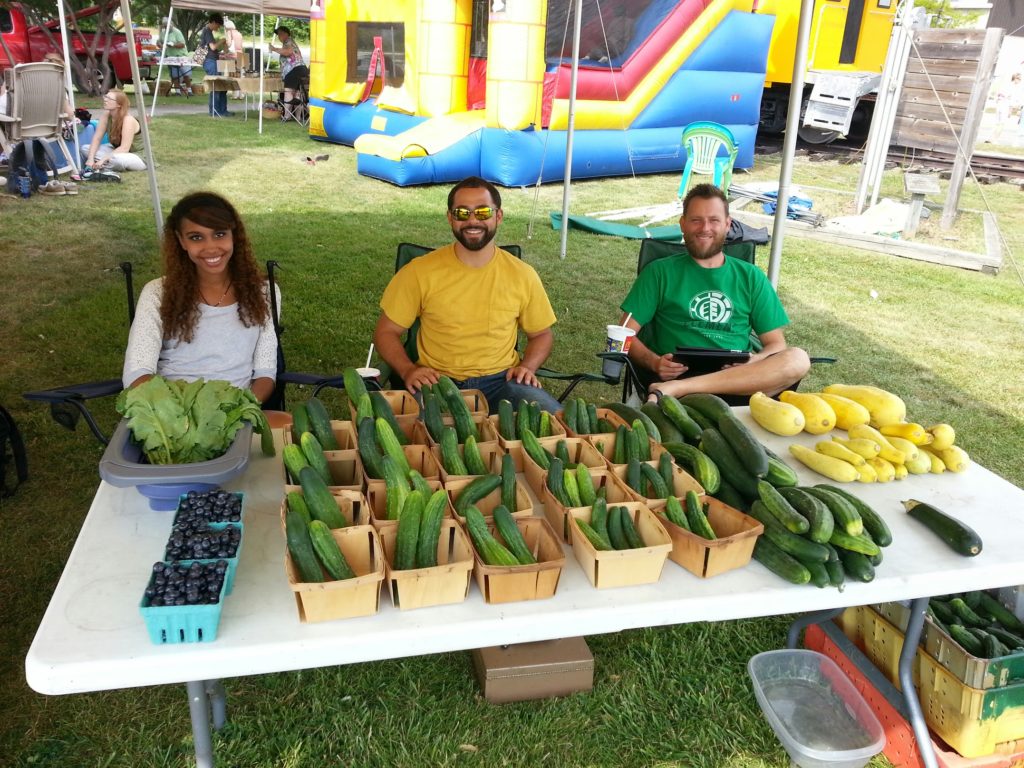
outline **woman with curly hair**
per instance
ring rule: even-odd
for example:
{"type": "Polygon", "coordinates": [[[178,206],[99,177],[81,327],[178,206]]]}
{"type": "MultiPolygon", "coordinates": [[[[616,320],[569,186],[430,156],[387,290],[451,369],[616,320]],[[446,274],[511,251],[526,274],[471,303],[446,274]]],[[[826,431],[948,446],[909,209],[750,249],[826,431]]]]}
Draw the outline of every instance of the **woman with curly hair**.
{"type": "Polygon", "coordinates": [[[222,197],[210,192],[197,192],[184,197],[174,206],[167,219],[162,242],[164,276],[148,283],[142,290],[129,337],[122,377],[125,387],[135,386],[158,374],[169,379],[193,380],[200,378],[227,381],[238,387],[249,388],[262,403],[273,393],[277,370],[277,344],[265,276],[256,263],[243,223],[234,207],[222,197]]]}

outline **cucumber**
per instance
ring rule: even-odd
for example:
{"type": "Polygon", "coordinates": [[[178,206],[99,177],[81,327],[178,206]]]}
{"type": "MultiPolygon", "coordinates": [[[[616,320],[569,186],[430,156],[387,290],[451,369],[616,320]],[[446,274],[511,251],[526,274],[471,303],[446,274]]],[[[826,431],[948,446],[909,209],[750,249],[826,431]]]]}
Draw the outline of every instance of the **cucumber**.
{"type": "Polygon", "coordinates": [[[625,510],[622,506],[613,506],[608,511],[608,537],[612,545],[615,550],[624,550],[630,548],[628,541],[625,536],[623,529],[622,517],[625,510]]]}
{"type": "Polygon", "coordinates": [[[760,500],[752,502],[749,514],[764,525],[764,536],[785,552],[794,556],[803,563],[812,562],[826,563],[829,559],[831,553],[825,546],[811,541],[786,529],[774,516],[760,500]]]}
{"type": "Polygon", "coordinates": [[[398,528],[395,543],[395,550],[393,558],[393,565],[396,570],[409,570],[417,567],[416,560],[420,530],[425,503],[422,493],[415,491],[408,494],[402,507],[398,522],[398,528]]]}
{"type": "Polygon", "coordinates": [[[566,493],[564,483],[564,466],[561,460],[556,457],[550,458],[550,464],[547,474],[547,487],[556,501],[566,507],[572,507],[571,501],[566,493]]]}
{"type": "Polygon", "coordinates": [[[373,409],[373,402],[368,393],[360,396],[356,402],[356,411],[355,418],[357,422],[367,418],[376,418],[373,409]]]}
{"type": "MultiPolygon", "coordinates": [[[[699,440],[702,428],[689,414],[678,399],[670,395],[663,395],[659,403],[660,408],[663,413],[681,435],[686,442],[694,443],[699,440]]],[[[668,438],[663,434],[663,442],[669,442],[668,438]]]]}
{"type": "Polygon", "coordinates": [[[609,514],[607,506],[606,500],[602,498],[598,498],[593,507],[590,526],[600,537],[604,542],[608,544],[608,549],[612,549],[608,533],[608,518],[609,514]]]}
{"type": "Polygon", "coordinates": [[[634,430],[628,428],[625,437],[625,463],[629,464],[634,461],[641,461],[639,434],[634,430]]]}
{"type": "Polygon", "coordinates": [[[957,597],[949,601],[949,607],[958,618],[958,623],[962,624],[969,627],[984,627],[987,622],[980,616],[961,598],[957,597]]]}
{"type": "Polygon", "coordinates": [[[299,444],[293,443],[284,446],[282,453],[283,461],[292,484],[298,484],[298,477],[301,469],[310,465],[299,444]]]}
{"type": "Polygon", "coordinates": [[[588,524],[584,521],[577,518],[576,523],[579,529],[589,541],[595,550],[602,551],[608,551],[612,549],[611,544],[604,539],[588,524]]]}
{"type": "Polygon", "coordinates": [[[515,566],[520,564],[517,558],[505,547],[496,540],[490,532],[482,514],[475,506],[469,505],[465,511],[466,528],[481,560],[487,565],[502,566],[515,566]]]}
{"type": "Polygon", "coordinates": [[[783,498],[801,515],[808,521],[809,525],[807,535],[812,541],[823,544],[829,541],[834,530],[834,519],[830,510],[824,502],[799,487],[783,487],[778,489],[783,498]]]}
{"type": "Polygon", "coordinates": [[[568,506],[573,507],[579,507],[583,506],[576,482],[576,476],[574,471],[569,469],[563,469],[563,485],[566,496],[570,502],[568,506]]]}
{"type": "Polygon", "coordinates": [[[698,411],[713,424],[717,424],[718,420],[723,416],[732,414],[731,406],[719,396],[708,393],[691,393],[679,398],[682,404],[698,411]]]}
{"type": "Polygon", "coordinates": [[[350,402],[354,406],[358,401],[361,396],[368,394],[365,382],[354,368],[349,367],[343,370],[343,378],[344,388],[350,402]]]}
{"type": "Polygon", "coordinates": [[[586,409],[588,422],[588,426],[590,430],[590,434],[598,433],[600,430],[596,404],[592,403],[586,403],[586,409]]]}
{"type": "Polygon", "coordinates": [[[624,425],[620,425],[616,428],[615,435],[615,439],[613,451],[612,463],[618,465],[627,464],[626,449],[629,431],[624,425]]]}
{"type": "Polygon", "coordinates": [[[292,407],[291,412],[293,420],[292,429],[293,442],[298,443],[302,433],[311,431],[309,419],[308,410],[305,403],[298,403],[292,407]]]}
{"type": "Polygon", "coordinates": [[[768,471],[764,479],[777,488],[788,487],[793,487],[798,485],[798,478],[794,470],[781,458],[765,447],[764,449],[768,459],[768,471]]]}
{"type": "Polygon", "coordinates": [[[803,488],[806,492],[814,496],[826,504],[833,515],[835,528],[852,536],[857,536],[863,533],[864,529],[863,521],[855,507],[846,498],[819,486],[803,488]]]}
{"type": "Polygon", "coordinates": [[[498,416],[499,434],[506,440],[516,440],[515,420],[513,407],[510,401],[506,399],[500,399],[498,406],[498,416]]]}
{"type": "Polygon", "coordinates": [[[306,402],[306,407],[312,432],[318,439],[324,450],[338,450],[339,445],[331,427],[329,416],[322,402],[316,397],[310,397],[306,402]]]}
{"type": "Polygon", "coordinates": [[[418,490],[424,493],[425,496],[428,497],[434,492],[430,485],[426,480],[421,473],[414,469],[411,469],[408,475],[408,480],[412,490],[418,490]]]}
{"type": "Polygon", "coordinates": [[[947,625],[954,623],[959,623],[959,619],[949,605],[945,602],[937,598],[929,598],[929,606],[933,611],[940,621],[947,625]]]}
{"type": "Polygon", "coordinates": [[[977,657],[983,656],[984,649],[981,641],[972,634],[964,627],[958,624],[949,625],[950,636],[966,650],[970,654],[977,657]]]}
{"type": "Polygon", "coordinates": [[[301,450],[309,465],[319,474],[326,484],[331,485],[331,476],[327,460],[321,447],[320,443],[312,433],[306,432],[301,435],[300,442],[301,450]]]}
{"type": "Polygon", "coordinates": [[[314,550],[307,523],[295,512],[290,509],[285,514],[285,529],[288,550],[301,583],[319,583],[324,581],[323,572],[314,550]]]}
{"type": "Polygon", "coordinates": [[[999,626],[991,625],[986,628],[989,633],[995,636],[1011,651],[1018,651],[1024,648],[1024,638],[999,626]]]}
{"type": "Polygon", "coordinates": [[[705,429],[716,427],[716,420],[707,419],[700,411],[682,403],[684,409],[691,419],[701,427],[701,432],[705,429]]]}
{"type": "Polygon", "coordinates": [[[577,407],[576,399],[570,398],[564,403],[563,410],[563,419],[567,427],[571,433],[578,434],[577,407]]]}
{"type": "Polygon", "coordinates": [[[713,496],[723,503],[737,510],[745,512],[749,510],[749,504],[739,492],[731,485],[722,478],[719,488],[713,496]]]}
{"type": "Polygon", "coordinates": [[[750,430],[730,412],[719,417],[717,424],[718,429],[748,472],[756,477],[763,477],[768,473],[769,467],[768,457],[763,447],[750,430]]]}
{"type": "Polygon", "coordinates": [[[444,428],[439,398],[436,394],[430,393],[422,393],[423,405],[423,421],[429,435],[435,443],[440,443],[444,428]]]}
{"type": "Polygon", "coordinates": [[[819,588],[823,588],[830,585],[831,579],[826,563],[808,561],[797,558],[808,570],[811,575],[810,583],[819,588]]]}
{"type": "Polygon", "coordinates": [[[500,487],[502,478],[498,475],[488,474],[476,478],[463,488],[456,499],[454,505],[455,510],[460,516],[464,516],[467,508],[475,504],[500,487]]]}
{"type": "Polygon", "coordinates": [[[907,512],[910,516],[921,522],[940,538],[954,551],[963,556],[975,556],[982,551],[983,542],[976,532],[967,525],[935,508],[934,506],[911,499],[903,502],[907,512]]]}
{"type": "Polygon", "coordinates": [[[596,500],[596,491],[588,467],[581,463],[576,465],[575,473],[576,477],[576,483],[581,503],[581,506],[592,506],[596,500]]]}
{"type": "Polygon", "coordinates": [[[453,419],[460,442],[464,442],[467,437],[471,435],[476,439],[480,438],[471,414],[461,392],[449,377],[442,375],[435,386],[443,398],[453,419]]]}
{"type": "Polygon", "coordinates": [[[640,419],[644,424],[646,430],[649,437],[660,443],[663,441],[660,433],[653,421],[644,413],[640,410],[626,405],[622,403],[604,403],[601,407],[611,411],[620,417],[628,424],[632,424],[635,420],[640,419]]]}
{"type": "Polygon", "coordinates": [[[477,440],[470,435],[466,440],[463,449],[463,459],[469,474],[474,475],[480,475],[487,474],[488,470],[477,445],[477,440]]]}
{"type": "Polygon", "coordinates": [[[408,480],[391,456],[385,456],[382,460],[382,472],[385,483],[385,496],[386,520],[398,520],[402,509],[410,491],[410,486],[408,480]]]}
{"type": "Polygon", "coordinates": [[[520,438],[526,453],[541,469],[550,470],[550,459],[548,455],[540,444],[534,433],[529,428],[524,428],[520,433],[520,438]]]}
{"type": "Polygon", "coordinates": [[[697,535],[707,540],[716,540],[717,536],[710,524],[698,496],[694,491],[691,490],[686,492],[685,507],[685,511],[689,529],[697,535]]]}
{"type": "Polygon", "coordinates": [[[674,490],[675,479],[672,456],[666,451],[659,456],[657,469],[659,474],[666,484],[667,495],[674,490]]]}
{"type": "Polygon", "coordinates": [[[702,432],[699,449],[711,458],[717,466],[721,474],[722,479],[729,482],[744,498],[752,500],[759,497],[757,484],[758,478],[748,472],[724,437],[715,429],[707,429],[702,432]]]}
{"type": "Polygon", "coordinates": [[[530,551],[510,511],[504,505],[498,505],[493,512],[493,517],[497,531],[501,536],[507,549],[514,555],[520,564],[527,565],[537,563],[536,559],[530,551]]]}
{"type": "Polygon", "coordinates": [[[537,434],[533,431],[530,419],[530,410],[526,401],[520,401],[515,422],[517,435],[521,441],[525,433],[529,432],[535,436],[537,434]]]}
{"type": "Polygon", "coordinates": [[[665,516],[669,521],[678,526],[687,530],[691,530],[686,519],[685,514],[679,499],[673,496],[669,496],[666,500],[665,512],[665,516]]]}
{"type": "Polygon", "coordinates": [[[840,550],[841,555],[843,550],[863,554],[869,557],[877,556],[880,552],[880,548],[871,540],[865,535],[852,536],[841,530],[837,527],[830,538],[829,543],[840,550]]]}
{"type": "Polygon", "coordinates": [[[286,494],[286,503],[287,509],[296,513],[308,524],[312,519],[308,507],[302,494],[297,491],[291,491],[286,494]]]}
{"type": "Polygon", "coordinates": [[[719,490],[721,478],[717,465],[705,454],[696,447],[685,443],[666,442],[662,444],[665,449],[689,474],[693,476],[709,495],[715,495],[719,490]]]}
{"type": "Polygon", "coordinates": [[[622,513],[621,515],[623,532],[631,550],[645,547],[645,543],[636,528],[633,519],[632,513],[627,508],[622,508],[622,513]]]}
{"type": "Polygon", "coordinates": [[[831,585],[841,589],[845,581],[845,573],[836,549],[828,544],[824,544],[829,551],[829,560],[824,563],[828,572],[831,585]]]}
{"type": "Polygon", "coordinates": [[[500,476],[501,478],[501,504],[511,511],[515,511],[517,507],[516,476],[513,457],[509,454],[502,455],[500,476]]]}
{"type": "Polygon", "coordinates": [[[309,534],[314,551],[324,569],[335,580],[353,579],[355,575],[326,524],[319,520],[313,520],[309,525],[309,534]]]}
{"type": "Polygon", "coordinates": [[[589,414],[586,401],[581,398],[576,398],[576,414],[577,432],[582,435],[586,435],[592,433],[592,427],[589,421],[589,414]]]}
{"type": "Polygon", "coordinates": [[[634,458],[627,464],[626,478],[626,484],[641,496],[645,495],[643,486],[643,482],[641,466],[641,462],[634,458]]]}
{"type": "Polygon", "coordinates": [[[458,449],[458,437],[455,428],[451,426],[445,426],[441,432],[440,446],[441,462],[446,472],[451,475],[466,475],[470,473],[458,449]]]}
{"type": "Polygon", "coordinates": [[[863,527],[880,547],[888,547],[892,542],[892,535],[888,526],[879,514],[871,507],[856,496],[841,488],[826,484],[819,484],[818,487],[838,495],[847,500],[855,509],[861,518],[863,527]]]}
{"type": "Polygon", "coordinates": [[[1008,630],[1018,633],[1024,631],[1024,623],[1012,612],[996,599],[985,592],[981,592],[978,609],[985,612],[989,616],[1008,630]]]}
{"type": "Polygon", "coordinates": [[[661,475],[650,463],[640,463],[641,477],[649,484],[650,491],[649,494],[644,494],[646,498],[664,499],[668,496],[670,492],[668,487],[661,475]]]}
{"type": "Polygon", "coordinates": [[[422,515],[416,549],[416,568],[432,567],[437,565],[437,552],[443,520],[447,505],[447,493],[442,489],[423,496],[427,499],[422,515]]]}
{"type": "Polygon", "coordinates": [[[636,439],[637,457],[640,461],[647,461],[651,460],[651,440],[644,424],[641,420],[637,419],[631,426],[636,439]]]}
{"type": "Polygon", "coordinates": [[[301,470],[299,479],[305,501],[313,520],[321,520],[330,528],[339,528],[346,527],[347,523],[342,514],[334,497],[316,471],[310,467],[306,467],[301,470]]]}
{"type": "Polygon", "coordinates": [[[378,418],[384,418],[390,425],[394,433],[400,444],[405,445],[409,444],[409,441],[399,425],[395,414],[391,406],[380,391],[374,390],[369,395],[372,405],[374,416],[378,418]]]}
{"type": "Polygon", "coordinates": [[[389,455],[394,459],[406,477],[411,469],[408,459],[389,422],[383,418],[377,418],[375,422],[375,434],[383,455],[389,455]]]}
{"type": "Polygon", "coordinates": [[[875,574],[874,568],[867,556],[861,553],[843,549],[839,549],[838,554],[844,570],[847,575],[854,579],[865,583],[873,581],[875,574]]]}
{"type": "Polygon", "coordinates": [[[789,531],[796,534],[803,534],[809,532],[810,527],[808,519],[799,513],[775,487],[766,481],[760,480],[757,484],[759,499],[770,513],[789,531]]]}
{"type": "Polygon", "coordinates": [[[752,557],[776,575],[794,584],[805,584],[811,581],[810,571],[800,562],[780,549],[762,535],[756,539],[752,557]]]}
{"type": "Polygon", "coordinates": [[[551,425],[552,417],[548,411],[541,411],[539,429],[538,435],[540,438],[547,437],[552,435],[552,429],[551,425]]]}
{"type": "Polygon", "coordinates": [[[661,442],[682,442],[684,438],[683,434],[677,429],[675,425],[659,407],[653,402],[644,403],[640,408],[641,412],[647,415],[649,419],[655,423],[658,428],[662,439],[661,442]]]}
{"type": "Polygon", "coordinates": [[[571,464],[566,441],[563,439],[557,441],[555,449],[555,455],[562,461],[564,466],[567,467],[571,464]]]}
{"type": "Polygon", "coordinates": [[[528,402],[531,429],[536,435],[540,436],[541,418],[539,404],[535,401],[528,402]]]}
{"type": "Polygon", "coordinates": [[[371,418],[366,418],[359,421],[357,425],[357,441],[360,458],[369,477],[379,479],[383,477],[381,464],[382,456],[377,440],[375,421],[371,418]]]}

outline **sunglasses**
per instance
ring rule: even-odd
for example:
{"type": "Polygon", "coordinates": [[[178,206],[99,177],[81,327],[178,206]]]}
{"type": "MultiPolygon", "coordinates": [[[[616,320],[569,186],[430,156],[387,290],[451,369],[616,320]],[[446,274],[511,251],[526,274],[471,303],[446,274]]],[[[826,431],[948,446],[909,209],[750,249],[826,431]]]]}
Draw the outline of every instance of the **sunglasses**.
{"type": "Polygon", "coordinates": [[[450,213],[455,220],[460,221],[468,221],[471,215],[479,221],[485,221],[490,219],[495,215],[496,209],[488,206],[484,206],[471,209],[464,207],[458,207],[451,209],[450,213]]]}

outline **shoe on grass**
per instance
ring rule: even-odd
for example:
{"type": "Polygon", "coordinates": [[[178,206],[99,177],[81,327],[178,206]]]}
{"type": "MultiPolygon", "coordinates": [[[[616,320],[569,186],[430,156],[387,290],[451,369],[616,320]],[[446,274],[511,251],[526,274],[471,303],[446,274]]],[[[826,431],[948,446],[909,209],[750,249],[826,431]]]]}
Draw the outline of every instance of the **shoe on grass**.
{"type": "Polygon", "coordinates": [[[44,185],[40,186],[38,190],[40,194],[50,196],[58,196],[65,195],[66,191],[63,185],[57,181],[49,181],[44,185]]]}

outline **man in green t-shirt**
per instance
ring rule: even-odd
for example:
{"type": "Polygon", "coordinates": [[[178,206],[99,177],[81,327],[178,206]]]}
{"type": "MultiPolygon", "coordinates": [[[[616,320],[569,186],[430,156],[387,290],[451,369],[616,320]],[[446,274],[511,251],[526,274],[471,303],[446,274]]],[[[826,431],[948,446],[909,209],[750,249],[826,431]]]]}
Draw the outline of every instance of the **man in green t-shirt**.
{"type": "Polygon", "coordinates": [[[694,392],[708,392],[724,395],[775,394],[798,382],[809,369],[809,358],[804,350],[786,345],[783,329],[789,321],[774,289],[758,268],[741,260],[726,257],[722,249],[731,223],[726,196],[713,184],[701,184],[690,190],[685,199],[680,224],[687,253],[660,259],[647,266],[639,275],[622,304],[623,320],[632,315],[626,324],[638,332],[629,349],[629,357],[650,382],[648,390],[655,397],[657,392],[678,396],[694,392]],[[697,375],[672,358],[677,346],[750,351],[750,333],[754,333],[763,344],[760,352],[751,352],[748,362],[697,375]]]}

